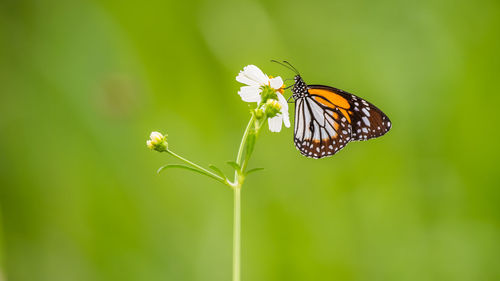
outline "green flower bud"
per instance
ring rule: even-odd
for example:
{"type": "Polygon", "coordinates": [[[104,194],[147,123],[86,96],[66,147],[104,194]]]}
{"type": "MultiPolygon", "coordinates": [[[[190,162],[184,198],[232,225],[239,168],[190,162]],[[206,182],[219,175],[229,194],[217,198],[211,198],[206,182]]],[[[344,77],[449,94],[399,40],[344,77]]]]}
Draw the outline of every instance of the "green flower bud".
{"type": "Polygon", "coordinates": [[[276,100],[274,99],[270,99],[266,101],[265,109],[266,115],[270,118],[275,117],[281,111],[282,107],[280,103],[276,100]]]}
{"type": "Polygon", "coordinates": [[[148,148],[155,150],[159,152],[163,152],[167,150],[168,146],[168,144],[166,138],[166,134],[165,136],[158,132],[153,132],[150,134],[150,138],[151,139],[146,142],[148,148]]]}
{"type": "Polygon", "coordinates": [[[261,108],[259,108],[255,110],[255,117],[258,119],[262,119],[264,117],[264,113],[265,113],[263,109],[261,108]]]}

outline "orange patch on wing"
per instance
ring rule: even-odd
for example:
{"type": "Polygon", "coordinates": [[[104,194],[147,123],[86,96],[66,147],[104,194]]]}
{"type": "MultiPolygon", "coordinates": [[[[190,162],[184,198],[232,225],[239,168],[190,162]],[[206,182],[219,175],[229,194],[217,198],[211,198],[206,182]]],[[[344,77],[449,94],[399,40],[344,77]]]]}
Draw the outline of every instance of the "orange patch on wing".
{"type": "Polygon", "coordinates": [[[314,98],[319,102],[328,106],[334,105],[334,106],[346,109],[349,109],[350,107],[349,103],[346,99],[339,95],[331,91],[322,89],[310,89],[308,90],[310,94],[320,96],[325,98],[325,99],[317,97],[314,98]]]}
{"type": "Polygon", "coordinates": [[[350,124],[351,122],[351,120],[349,115],[345,109],[339,108],[339,109],[342,113],[347,119],[350,124]]]}
{"type": "Polygon", "coordinates": [[[314,99],[318,102],[328,107],[332,108],[336,108],[337,106],[334,104],[324,99],[317,96],[313,96],[314,99]]]}

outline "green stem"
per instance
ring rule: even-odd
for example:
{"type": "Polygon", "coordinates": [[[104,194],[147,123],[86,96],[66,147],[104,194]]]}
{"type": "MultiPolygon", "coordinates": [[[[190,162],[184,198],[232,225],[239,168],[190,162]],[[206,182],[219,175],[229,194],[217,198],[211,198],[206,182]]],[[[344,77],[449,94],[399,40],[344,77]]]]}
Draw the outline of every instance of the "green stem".
{"type": "Polygon", "coordinates": [[[193,167],[197,169],[202,171],[209,176],[217,180],[222,183],[226,184],[227,185],[228,184],[226,180],[218,175],[217,175],[210,171],[190,161],[175,153],[174,152],[167,149],[166,152],[193,167]]]}
{"type": "MultiPolygon", "coordinates": [[[[245,146],[246,143],[249,135],[249,133],[253,126],[255,121],[255,115],[252,113],[251,119],[250,119],[248,124],[246,128],[240,144],[237,156],[236,162],[241,168],[242,161],[242,157],[245,146]]],[[[235,183],[237,182],[238,178],[237,179],[238,174],[236,170],[235,175],[235,183]]],[[[240,172],[244,172],[243,170],[240,172]]]]}
{"type": "MultiPolygon", "coordinates": [[[[255,129],[254,134],[256,135],[256,139],[259,136],[262,125],[263,124],[267,121],[268,118],[267,117],[262,120],[255,123],[255,129]]],[[[237,163],[240,165],[243,176],[245,173],[250,156],[249,154],[249,156],[243,159],[241,163],[237,163]]]]}
{"type": "Polygon", "coordinates": [[[235,187],[234,190],[234,211],[233,234],[233,281],[240,281],[240,261],[241,253],[240,255],[241,243],[241,187],[235,187]]]}
{"type": "Polygon", "coordinates": [[[249,135],[255,123],[256,118],[253,112],[251,117],[243,135],[239,148],[236,160],[236,163],[242,168],[241,171],[235,171],[234,181],[231,185],[234,191],[234,201],[233,224],[233,281],[240,281],[241,250],[241,189],[244,179],[244,170],[242,166],[245,162],[242,158],[246,143],[249,135]]]}

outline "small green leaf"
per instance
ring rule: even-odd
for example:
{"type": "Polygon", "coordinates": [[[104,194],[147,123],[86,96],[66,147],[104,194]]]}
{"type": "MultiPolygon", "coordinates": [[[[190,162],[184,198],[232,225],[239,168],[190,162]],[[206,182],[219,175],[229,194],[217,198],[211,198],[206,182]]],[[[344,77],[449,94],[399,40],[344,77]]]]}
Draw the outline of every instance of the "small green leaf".
{"type": "Polygon", "coordinates": [[[240,172],[241,170],[241,168],[239,164],[233,161],[229,161],[228,163],[227,161],[227,164],[234,168],[237,172],[240,172]]]}
{"type": "Polygon", "coordinates": [[[199,170],[185,165],[179,164],[168,164],[159,168],[157,171],[158,174],[164,170],[172,168],[178,168],[185,169],[196,172],[200,173],[205,174],[204,172],[199,170]]]}
{"type": "Polygon", "coordinates": [[[254,168],[249,170],[246,172],[246,176],[247,175],[251,173],[259,171],[264,170],[264,168],[254,168]]]}
{"type": "Polygon", "coordinates": [[[220,182],[224,183],[224,179],[217,178],[217,177],[204,171],[194,168],[185,165],[177,164],[169,164],[163,166],[158,169],[157,173],[159,173],[166,169],[175,168],[179,168],[188,170],[199,173],[203,175],[207,176],[216,180],[220,182]]]}
{"type": "Polygon", "coordinates": [[[216,174],[225,179],[227,178],[223,172],[217,167],[215,166],[210,164],[208,167],[213,170],[216,174]]]}

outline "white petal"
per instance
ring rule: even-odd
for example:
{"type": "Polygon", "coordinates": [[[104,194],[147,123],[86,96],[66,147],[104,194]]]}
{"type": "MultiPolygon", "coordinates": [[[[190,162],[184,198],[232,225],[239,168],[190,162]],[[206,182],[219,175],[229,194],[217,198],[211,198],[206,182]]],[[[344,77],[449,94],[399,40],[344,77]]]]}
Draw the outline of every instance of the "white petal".
{"type": "Polygon", "coordinates": [[[241,87],[239,92],[238,93],[241,97],[243,101],[248,102],[260,102],[261,100],[260,91],[261,93],[260,85],[255,85],[253,86],[245,86],[241,87]]]}
{"type": "Polygon", "coordinates": [[[277,115],[277,116],[268,119],[269,130],[272,132],[280,132],[282,127],[282,117],[281,115],[277,115]]]}
{"type": "Polygon", "coordinates": [[[252,86],[255,85],[260,86],[260,84],[256,81],[252,80],[243,74],[242,70],[236,78],[237,81],[244,84],[252,86]]]}
{"type": "Polygon", "coordinates": [[[277,92],[276,92],[278,99],[279,102],[282,107],[282,112],[287,114],[288,116],[288,103],[287,101],[281,93],[277,92]]]}
{"type": "Polygon", "coordinates": [[[242,72],[241,70],[239,74],[236,78],[237,81],[248,85],[266,85],[270,82],[268,76],[263,73],[257,66],[253,65],[249,65],[245,67],[244,68],[242,72]]]}
{"type": "Polygon", "coordinates": [[[269,77],[262,72],[257,66],[253,65],[249,65],[244,68],[245,75],[247,76],[253,80],[258,82],[262,84],[268,84],[269,80],[269,77]]]}
{"type": "Polygon", "coordinates": [[[281,111],[284,124],[288,129],[290,126],[290,122],[288,110],[288,103],[287,101],[282,94],[278,92],[277,94],[279,103],[282,107],[281,111]]]}
{"type": "Polygon", "coordinates": [[[280,89],[283,85],[284,84],[282,79],[279,75],[278,77],[272,78],[269,80],[270,86],[274,89],[280,89]]]}
{"type": "Polygon", "coordinates": [[[289,128],[291,124],[290,125],[290,120],[288,115],[289,114],[285,115],[282,116],[285,127],[289,128]]]}

